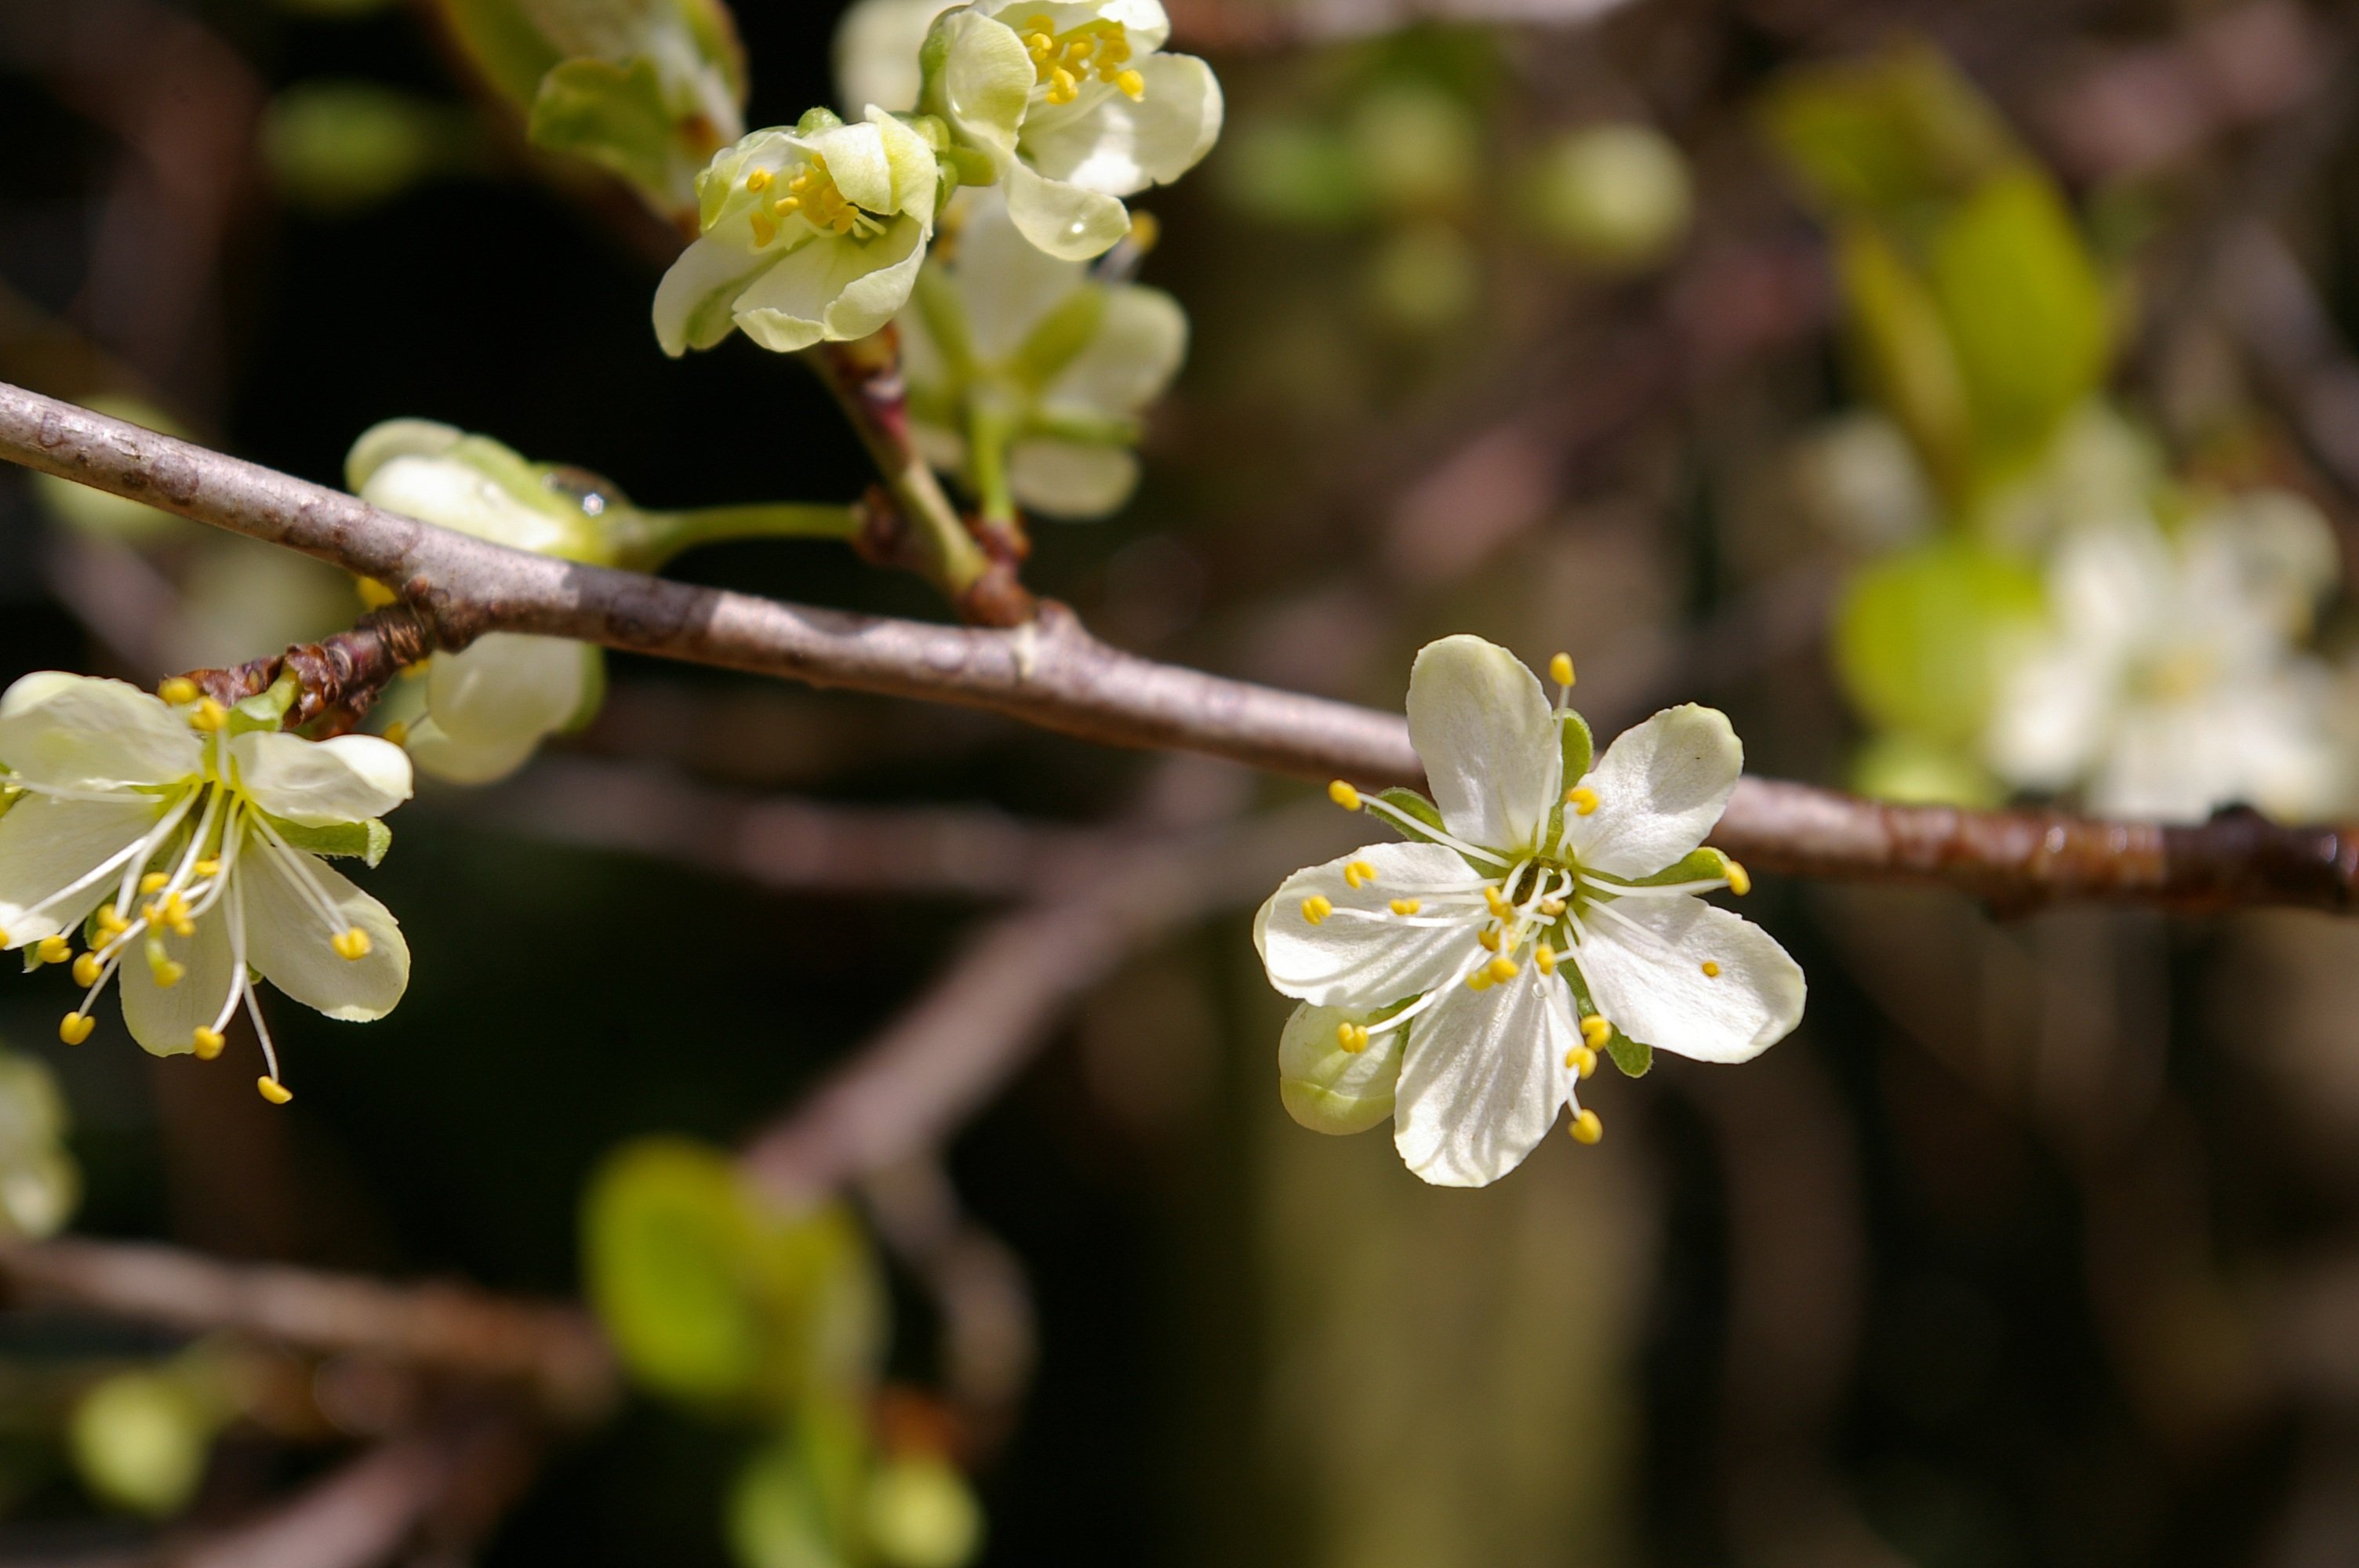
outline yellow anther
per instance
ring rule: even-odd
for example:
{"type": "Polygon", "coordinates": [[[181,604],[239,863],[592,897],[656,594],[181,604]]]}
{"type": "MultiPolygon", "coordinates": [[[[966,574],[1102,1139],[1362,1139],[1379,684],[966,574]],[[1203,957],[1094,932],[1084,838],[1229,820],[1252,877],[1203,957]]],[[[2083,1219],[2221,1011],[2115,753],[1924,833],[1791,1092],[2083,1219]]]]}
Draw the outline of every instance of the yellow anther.
{"type": "Polygon", "coordinates": [[[127,928],[127,923],[122,917],[114,903],[110,902],[102,905],[96,914],[95,919],[101,930],[109,933],[117,933],[127,928]]]}
{"type": "Polygon", "coordinates": [[[189,722],[194,728],[204,732],[215,732],[222,729],[227,719],[227,709],[216,699],[207,697],[201,699],[196,708],[189,716],[189,722]]]}
{"type": "Polygon", "coordinates": [[[1025,25],[1037,35],[1046,37],[1054,25],[1051,17],[1046,14],[1036,14],[1027,19],[1025,25]]]}
{"type": "Polygon", "coordinates": [[[1575,1071],[1579,1078],[1586,1079],[1594,1072],[1599,1058],[1595,1051],[1585,1045],[1579,1045],[1569,1049],[1566,1059],[1567,1065],[1575,1071]]]}
{"type": "Polygon", "coordinates": [[[1356,811],[1361,808],[1362,801],[1359,792],[1347,782],[1339,779],[1332,781],[1328,788],[1330,798],[1338,806],[1347,810],[1356,811]]]}
{"type": "Polygon", "coordinates": [[[75,982],[86,989],[97,985],[103,972],[103,961],[96,952],[85,952],[74,960],[71,974],[75,982]]]}
{"type": "Polygon", "coordinates": [[[1513,907],[1496,886],[1487,885],[1483,889],[1485,903],[1494,917],[1504,919],[1511,913],[1513,907]]]}
{"type": "Polygon", "coordinates": [[[218,875],[222,867],[222,862],[217,859],[209,858],[196,862],[192,869],[196,876],[209,878],[218,875]]]}
{"type": "Polygon", "coordinates": [[[1401,898],[1389,901],[1388,906],[1392,913],[1399,916],[1409,916],[1417,914],[1421,908],[1421,901],[1414,898],[1401,898]]]}
{"type": "Polygon", "coordinates": [[[1495,953],[1499,950],[1502,938],[1499,927],[1487,927],[1478,933],[1477,939],[1478,943],[1486,949],[1495,953]]]}
{"type": "Polygon", "coordinates": [[[210,1061],[221,1055],[226,1045],[225,1035],[211,1028],[201,1026],[194,1030],[192,1037],[192,1053],[201,1060],[210,1061]]]}
{"type": "Polygon", "coordinates": [[[263,1098],[275,1105],[286,1105],[293,1098],[290,1090],[274,1077],[265,1076],[257,1078],[257,1088],[263,1098]]]}
{"type": "Polygon", "coordinates": [[[1148,211],[1134,210],[1131,214],[1131,225],[1127,235],[1128,243],[1137,251],[1142,254],[1151,251],[1159,242],[1160,227],[1159,221],[1148,211]]]}
{"type": "Polygon", "coordinates": [[[801,199],[793,195],[778,199],[772,203],[772,211],[782,219],[799,211],[802,204],[801,199]]]}
{"type": "Polygon", "coordinates": [[[1577,1114],[1569,1125],[1568,1130],[1574,1140],[1586,1145],[1596,1145],[1603,1138],[1603,1127],[1601,1121],[1594,1111],[1584,1108],[1577,1114]]]}
{"type": "Polygon", "coordinates": [[[769,214],[757,211],[750,214],[750,225],[755,243],[757,247],[766,246],[776,238],[777,231],[776,222],[769,214]]]}
{"type": "Polygon", "coordinates": [[[1597,809],[1600,802],[1595,791],[1586,786],[1577,786],[1567,791],[1565,797],[1566,803],[1573,806],[1578,815],[1584,816],[1591,815],[1597,809]]]}
{"type": "Polygon", "coordinates": [[[1124,69],[1113,78],[1114,84],[1126,96],[1134,102],[1142,101],[1146,87],[1146,80],[1136,69],[1124,69]]]}
{"type": "Polygon", "coordinates": [[[757,168],[745,175],[745,187],[749,192],[757,193],[768,188],[773,180],[772,172],[766,168],[757,168]]]}
{"type": "Polygon", "coordinates": [[[399,678],[406,682],[413,682],[426,678],[430,673],[432,663],[431,658],[423,658],[402,667],[399,673],[399,678]]]}
{"type": "Polygon", "coordinates": [[[406,721],[396,720],[386,725],[382,736],[386,741],[398,747],[405,745],[409,734],[409,726],[406,721]]]}
{"type": "Polygon", "coordinates": [[[1061,65],[1051,70],[1049,80],[1048,103],[1060,104],[1073,103],[1078,98],[1078,84],[1073,73],[1061,65]]]}
{"type": "Polygon", "coordinates": [[[1484,968],[1495,982],[1503,982],[1515,977],[1518,972],[1518,968],[1512,959],[1503,955],[1491,959],[1484,968]]]}
{"type": "Polygon", "coordinates": [[[371,578],[361,578],[356,584],[358,595],[364,607],[368,609],[382,608],[396,602],[398,597],[386,584],[371,578]]]}
{"type": "Polygon", "coordinates": [[[1470,989],[1479,992],[1490,989],[1494,982],[1489,974],[1487,966],[1478,968],[1468,976],[1465,983],[1470,989]]]}
{"type": "Polygon", "coordinates": [[[1065,59],[1070,62],[1077,65],[1086,60],[1094,50],[1095,45],[1093,39],[1085,36],[1067,43],[1064,52],[1065,59]]]}
{"type": "Polygon", "coordinates": [[[168,958],[159,963],[151,964],[152,974],[158,988],[168,989],[174,988],[186,975],[186,967],[180,963],[168,958]]]}
{"type": "Polygon", "coordinates": [[[1551,918],[1561,915],[1567,907],[1565,902],[1560,899],[1550,898],[1542,900],[1538,907],[1542,914],[1551,918]]]}
{"type": "Polygon", "coordinates": [[[1341,1049],[1350,1054],[1357,1054],[1364,1050],[1370,1043],[1370,1033],[1365,1026],[1344,1022],[1338,1025],[1338,1040],[1341,1049]]]}
{"type": "Polygon", "coordinates": [[[1725,863],[1725,873],[1731,892],[1738,896],[1743,896],[1750,892],[1752,885],[1748,871],[1738,862],[1729,859],[1725,863]]]}
{"type": "Polygon", "coordinates": [[[38,960],[45,964],[63,963],[72,957],[71,942],[63,935],[52,935],[42,939],[35,946],[38,960]]]}
{"type": "Polygon", "coordinates": [[[1576,676],[1573,662],[1568,653],[1560,652],[1551,656],[1549,666],[1550,677],[1558,686],[1569,687],[1575,684],[1576,676]]]}
{"type": "Polygon", "coordinates": [[[1343,873],[1348,885],[1356,889],[1374,882],[1377,875],[1375,868],[1364,860],[1353,860],[1346,864],[1343,873]]]}
{"type": "Polygon", "coordinates": [[[193,921],[181,894],[175,892],[165,901],[162,913],[162,920],[175,934],[183,937],[193,936],[195,929],[193,921]]]}
{"type": "Polygon", "coordinates": [[[1602,1049],[1610,1038],[1613,1032],[1612,1024],[1601,1014],[1592,1014],[1581,1020],[1581,1030],[1585,1042],[1593,1048],[1602,1049]]]}
{"type": "Polygon", "coordinates": [[[1721,968],[1715,961],[1706,960],[1701,966],[1701,971],[1707,979],[1717,978],[1721,972],[1721,968]]]}
{"type": "Polygon", "coordinates": [[[14,945],[8,936],[5,929],[0,929],[0,950],[5,950],[14,945]]]}
{"type": "Polygon", "coordinates": [[[59,1036],[62,1043],[71,1045],[79,1044],[87,1040],[94,1029],[94,1017],[86,1013],[78,1011],[66,1014],[60,1024],[59,1036]]]}
{"type": "Polygon", "coordinates": [[[157,893],[168,885],[170,880],[168,874],[159,871],[151,871],[142,877],[137,888],[142,895],[157,893]]]}
{"type": "Polygon", "coordinates": [[[338,955],[349,961],[355,961],[367,956],[372,951],[373,944],[366,932],[354,925],[332,939],[332,946],[338,955]]]}
{"type": "Polygon", "coordinates": [[[179,706],[195,701],[201,693],[195,682],[184,676],[175,676],[163,681],[157,690],[160,698],[169,705],[179,706]]]}
{"type": "Polygon", "coordinates": [[[1543,975],[1553,975],[1556,968],[1556,955],[1551,946],[1542,941],[1535,946],[1533,957],[1536,964],[1543,975]]]}
{"type": "Polygon", "coordinates": [[[1303,900],[1300,908],[1304,920],[1314,926],[1318,925],[1333,913],[1332,902],[1323,895],[1314,894],[1303,900]]]}

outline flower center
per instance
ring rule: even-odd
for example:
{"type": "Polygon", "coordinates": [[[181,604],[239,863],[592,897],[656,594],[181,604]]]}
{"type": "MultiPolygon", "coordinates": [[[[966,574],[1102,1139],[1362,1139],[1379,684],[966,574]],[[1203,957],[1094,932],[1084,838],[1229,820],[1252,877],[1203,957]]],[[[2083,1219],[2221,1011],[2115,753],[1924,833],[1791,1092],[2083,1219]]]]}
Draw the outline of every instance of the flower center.
{"type": "Polygon", "coordinates": [[[766,247],[777,238],[782,222],[799,218],[815,230],[844,236],[872,237],[885,230],[885,220],[845,198],[820,155],[813,154],[782,179],[766,168],[756,168],[746,175],[744,187],[758,198],[775,188],[780,193],[753,210],[749,219],[756,247],[766,247]]]}
{"type": "Polygon", "coordinates": [[[1036,67],[1036,85],[1046,88],[1046,102],[1056,105],[1072,103],[1079,97],[1082,85],[1094,73],[1097,80],[1115,88],[1135,102],[1143,100],[1147,81],[1137,70],[1127,66],[1133,52],[1123,25],[1106,18],[1087,22],[1061,33],[1052,33],[1053,19],[1040,13],[1027,19],[1024,41],[1036,67]]]}

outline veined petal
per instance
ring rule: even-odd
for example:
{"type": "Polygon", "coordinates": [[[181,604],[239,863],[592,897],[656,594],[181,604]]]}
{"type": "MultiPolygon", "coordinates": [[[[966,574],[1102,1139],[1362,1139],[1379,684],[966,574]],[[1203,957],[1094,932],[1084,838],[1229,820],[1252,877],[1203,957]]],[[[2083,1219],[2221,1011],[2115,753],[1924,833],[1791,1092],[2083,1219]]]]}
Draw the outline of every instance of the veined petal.
{"type": "Polygon", "coordinates": [[[1563,765],[1557,720],[1535,675],[1508,651],[1478,637],[1462,634],[1441,639],[1422,648],[1413,665],[1407,705],[1409,731],[1448,829],[1463,841],[1485,849],[1517,849],[1534,845],[1556,801],[1563,765]]]}
{"type": "Polygon", "coordinates": [[[455,784],[473,785],[489,784],[511,774],[531,759],[542,737],[536,735],[514,735],[495,740],[462,741],[445,732],[430,717],[413,723],[404,743],[419,771],[455,784]]]}
{"type": "Polygon", "coordinates": [[[905,216],[894,220],[884,233],[864,243],[822,234],[782,256],[734,301],[736,324],[759,345],[778,352],[795,351],[821,341],[850,341],[878,330],[907,301],[924,254],[925,233],[917,220],[905,216]]]}
{"type": "Polygon", "coordinates": [[[146,941],[156,930],[133,940],[122,961],[117,981],[125,1021],[135,1040],[152,1055],[168,1056],[192,1052],[196,1029],[213,1027],[228,1002],[237,978],[226,910],[217,906],[197,921],[193,935],[184,938],[162,930],[159,939],[169,960],[182,966],[181,977],[169,988],[159,985],[147,956],[146,941]]]}
{"type": "Polygon", "coordinates": [[[333,1019],[367,1022],[388,1014],[405,992],[410,968],[409,951],[391,912],[315,856],[300,851],[281,851],[256,835],[249,837],[237,866],[249,960],[280,992],[333,1019]],[[358,960],[346,960],[330,945],[337,933],[299,880],[306,872],[348,927],[357,927],[369,937],[370,951],[358,960]]]}
{"type": "Polygon", "coordinates": [[[1103,517],[1119,509],[1129,498],[1139,478],[1138,460],[1126,449],[1060,441],[1024,440],[1014,445],[1008,453],[1008,481],[1014,497],[1026,510],[1071,522],[1103,517]]]}
{"type": "Polygon", "coordinates": [[[1338,1030],[1342,1023],[1365,1024],[1369,1014],[1304,1003],[1298,1008],[1282,1031],[1278,1052],[1280,1097],[1291,1118],[1309,1130],[1332,1134],[1354,1134],[1389,1119],[1394,1109],[1396,1084],[1400,1073],[1404,1029],[1375,1033],[1363,1049],[1349,1052],[1341,1045],[1338,1030]]]}
{"type": "Polygon", "coordinates": [[[338,826],[382,816],[410,797],[415,785],[408,760],[399,747],[375,736],[350,734],[318,742],[275,730],[241,734],[230,743],[239,790],[271,816],[309,827],[338,826]]]}
{"type": "Polygon", "coordinates": [[[1566,841],[1582,867],[1620,877],[1644,877],[1669,867],[1697,848],[1718,820],[1742,771],[1743,747],[1723,712],[1690,703],[1663,710],[1619,737],[1580,784],[1593,791],[1599,803],[1589,816],[1568,810],[1565,819],[1566,841]]]}
{"type": "Polygon", "coordinates": [[[895,211],[893,174],[878,124],[864,120],[822,130],[808,138],[814,152],[824,159],[828,174],[847,200],[872,212],[895,211]]]}
{"type": "Polygon", "coordinates": [[[1690,896],[1625,899],[1582,915],[1586,934],[1572,957],[1593,1000],[1609,1021],[1631,1040],[1703,1061],[1732,1063],[1749,1060],[1788,1033],[1803,1014],[1806,987],[1802,970],[1772,937],[1742,917],[1690,896]]]}
{"type": "Polygon", "coordinates": [[[1176,300],[1160,290],[1127,285],[1110,291],[1098,331],[1042,393],[1043,404],[1053,408],[1071,408],[1088,414],[1125,417],[1136,414],[1165,391],[1184,360],[1189,335],[1187,317],[1176,300]]]}
{"type": "Polygon", "coordinates": [[[654,298],[653,319],[659,344],[667,354],[677,358],[691,348],[709,349],[726,338],[734,326],[732,303],[772,260],[741,244],[707,236],[691,243],[663,276],[654,298]]]}
{"type": "Polygon", "coordinates": [[[1444,905],[1440,890],[1470,890],[1479,880],[1462,858],[1439,845],[1408,843],[1371,846],[1289,877],[1256,916],[1255,937],[1273,986],[1282,993],[1321,1005],[1371,1010],[1444,985],[1475,952],[1474,933],[1486,915],[1483,904],[1444,905]],[[1396,915],[1388,908],[1391,899],[1419,899],[1421,913],[1413,918],[1396,915]],[[1305,901],[1322,898],[1332,910],[1315,924],[1304,913],[1305,901]],[[1345,870],[1356,861],[1375,870],[1354,888],[1345,870]],[[1411,924],[1412,919],[1439,920],[1463,916],[1446,925],[1411,924]]]}
{"type": "Polygon", "coordinates": [[[27,910],[84,877],[151,830],[168,807],[162,798],[127,794],[122,801],[80,801],[32,795],[21,799],[0,818],[0,927],[9,949],[78,928],[89,914],[115,892],[120,876],[110,876],[35,914],[27,910]]]}
{"type": "Polygon", "coordinates": [[[1092,92],[1067,108],[1038,105],[1027,119],[1018,142],[1023,156],[1041,175],[1107,195],[1125,196],[1177,179],[1201,160],[1217,139],[1225,110],[1217,80],[1207,63],[1192,57],[1158,54],[1135,62],[1146,88],[1136,102],[1111,88],[1092,92]]]}
{"type": "Polygon", "coordinates": [[[0,698],[0,765],[34,784],[82,789],[170,784],[190,776],[202,766],[201,742],[182,717],[154,695],[124,682],[59,672],[38,672],[16,680],[0,698]]]}
{"type": "Polygon", "coordinates": [[[1421,1178],[1439,1186],[1485,1186],[1516,1168],[1543,1139],[1571,1096],[1576,1075],[1566,1057],[1582,1042],[1563,979],[1527,969],[1522,976],[1481,992],[1455,986],[1411,1025],[1396,1097],[1396,1144],[1405,1162],[1421,1178]]]}
{"type": "Polygon", "coordinates": [[[428,670],[428,707],[434,722],[449,736],[470,742],[505,742],[519,737],[534,741],[566,726],[580,709],[589,677],[583,644],[570,640],[516,633],[489,633],[459,654],[436,655],[428,670]]]}
{"type": "Polygon", "coordinates": [[[1045,177],[1019,160],[1010,162],[1002,172],[1009,213],[1017,229],[1028,242],[1051,256],[1084,262],[1106,252],[1130,231],[1129,212],[1118,198],[1045,177]]]}

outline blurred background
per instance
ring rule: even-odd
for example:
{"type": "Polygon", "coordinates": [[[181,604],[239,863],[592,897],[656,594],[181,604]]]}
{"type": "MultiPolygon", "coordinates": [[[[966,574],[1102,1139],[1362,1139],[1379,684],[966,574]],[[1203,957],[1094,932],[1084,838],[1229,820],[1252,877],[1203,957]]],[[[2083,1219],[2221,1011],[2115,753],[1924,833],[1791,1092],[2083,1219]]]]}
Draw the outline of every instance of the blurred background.
{"type": "MultiPolygon", "coordinates": [[[[1629,1565],[2347,1564],[2359,1552],[2359,930],[2321,915],[1984,908],[1955,894],[1763,880],[1746,906],[1805,964],[1812,996],[1801,1031],[1753,1065],[1600,1072],[1601,1146],[1557,1139],[1491,1190],[1426,1189],[1378,1133],[1322,1139],[1292,1124],[1272,1089],[1278,1026],[1247,923],[1277,875],[1357,840],[1295,784],[1097,748],[999,719],[613,657],[596,717],[501,784],[426,786],[368,885],[402,916],[418,968],[401,1011],[369,1030],[274,1013],[295,1105],[274,1110],[234,1072],[142,1055],[114,1018],[66,1048],[46,976],[0,986],[0,1204],[8,1226],[596,1305],[636,1385],[593,1417],[539,1427],[487,1501],[432,1509],[388,1560],[443,1563],[1629,1565]],[[1130,891],[1142,904],[1004,1044],[1008,1079],[940,1150],[811,1215],[760,1212],[726,1162],[951,972],[962,944],[1054,902],[1057,866],[1110,878],[1181,841],[1251,862],[1251,886],[1130,891]]],[[[1223,140],[1191,179],[1138,200],[1161,232],[1139,273],[1191,318],[1187,367],[1145,420],[1137,495],[1103,521],[1034,520],[1026,582],[1136,652],[1392,708],[1421,643],[1457,631],[1579,663],[1578,700],[1603,736],[1673,700],[1725,706],[1757,771],[1920,801],[2049,798],[2126,816],[2333,818],[2359,809],[2347,554],[2359,500],[2359,128],[2350,17],[2291,1],[1951,5],[1774,0],[1173,0],[1174,47],[1212,60],[1229,97],[1223,140]]],[[[540,147],[436,5],[355,0],[0,0],[0,376],[331,484],[363,431],[397,416],[447,421],[658,508],[854,498],[873,475],[817,378],[743,341],[667,361],[647,306],[677,239],[620,180],[540,147]]],[[[174,1562],[387,1441],[452,1390],[387,1363],[24,1300],[0,1318],[0,1561],[174,1562]]],[[[361,600],[332,569],[15,470],[0,475],[0,678],[49,667],[155,680],[348,625],[361,600]]],[[[810,603],[940,619],[926,586],[821,541],[733,543],[685,556],[672,575],[810,603]]],[[[834,102],[832,5],[742,0],[752,126],[834,102]]]]}

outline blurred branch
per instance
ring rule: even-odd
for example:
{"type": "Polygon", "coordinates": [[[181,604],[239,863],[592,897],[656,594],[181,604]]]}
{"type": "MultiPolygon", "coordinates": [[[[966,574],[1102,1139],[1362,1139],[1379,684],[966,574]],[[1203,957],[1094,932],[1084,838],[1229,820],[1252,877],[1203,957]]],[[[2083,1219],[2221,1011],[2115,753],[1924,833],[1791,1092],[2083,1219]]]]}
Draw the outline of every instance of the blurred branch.
{"type": "MultiPolygon", "coordinates": [[[[431,646],[455,648],[493,629],[570,637],[611,647],[870,692],[988,708],[1103,743],[1198,752],[1281,773],[1380,784],[1421,776],[1405,724],[1397,716],[1146,660],[1098,642],[1061,606],[1045,605],[1038,622],[1010,631],[958,628],[804,607],[527,555],[386,513],[348,495],[0,383],[0,457],[302,552],[397,587],[431,646]]],[[[2237,812],[2193,827],[2112,822],[2044,810],[1987,812],[1876,803],[1799,784],[1750,778],[1741,781],[1712,841],[1763,870],[1816,876],[1946,883],[2013,905],[2070,898],[2113,898],[2196,908],[2276,903],[2346,911],[2359,905],[2359,839],[2333,828],[2288,828],[2237,812]]],[[[1068,932],[1073,903],[1014,917],[1068,932]]]]}
{"type": "Polygon", "coordinates": [[[571,1308],[506,1299],[470,1288],[441,1283],[408,1286],[284,1267],[229,1265],[167,1247],[75,1239],[0,1245],[0,1283],[17,1304],[68,1304],[200,1333],[227,1330],[253,1335],[311,1353],[366,1352],[405,1361],[418,1368],[521,1387],[562,1420],[586,1420],[604,1411],[614,1398],[615,1370],[603,1337],[589,1319],[571,1308]]]}
{"type": "Polygon", "coordinates": [[[1432,25],[1525,25],[1553,27],[1584,27],[1624,7],[1629,0],[1176,0],[1168,7],[1175,41],[1184,46],[1221,52],[1315,47],[1432,25]]]}

